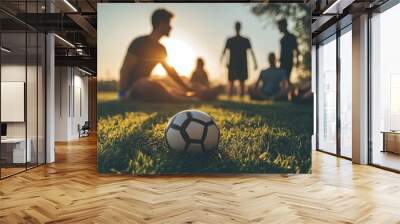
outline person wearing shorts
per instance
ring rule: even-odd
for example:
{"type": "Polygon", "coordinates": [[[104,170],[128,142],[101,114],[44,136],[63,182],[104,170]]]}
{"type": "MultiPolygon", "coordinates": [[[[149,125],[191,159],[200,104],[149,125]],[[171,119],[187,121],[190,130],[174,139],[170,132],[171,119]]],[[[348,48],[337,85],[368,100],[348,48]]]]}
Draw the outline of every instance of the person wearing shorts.
{"type": "Polygon", "coordinates": [[[240,33],[241,29],[241,23],[236,21],[235,26],[236,35],[232,37],[227,39],[224,49],[222,53],[221,60],[222,61],[225,55],[226,51],[229,51],[229,61],[227,65],[228,69],[228,78],[229,84],[228,91],[228,95],[233,96],[234,84],[235,81],[239,81],[240,85],[240,96],[243,97],[245,90],[245,82],[248,78],[247,52],[249,50],[251,52],[254,64],[254,69],[257,70],[257,64],[254,52],[253,52],[249,38],[242,37],[240,33]]]}

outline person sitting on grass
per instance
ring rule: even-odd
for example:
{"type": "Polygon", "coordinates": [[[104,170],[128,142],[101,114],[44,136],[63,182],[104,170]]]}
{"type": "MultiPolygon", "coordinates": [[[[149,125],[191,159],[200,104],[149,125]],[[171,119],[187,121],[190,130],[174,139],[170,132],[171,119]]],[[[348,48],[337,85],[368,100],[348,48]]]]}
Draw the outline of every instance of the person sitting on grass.
{"type": "Polygon", "coordinates": [[[293,101],[295,103],[305,104],[309,103],[313,103],[313,95],[311,87],[311,82],[309,81],[302,85],[294,88],[291,92],[289,96],[292,102],[293,101]]]}
{"type": "Polygon", "coordinates": [[[122,66],[120,72],[120,78],[119,82],[120,86],[119,97],[121,99],[141,99],[151,101],[165,100],[169,101],[176,98],[160,83],[149,79],[151,73],[155,66],[160,63],[167,72],[169,76],[185,90],[190,90],[189,86],[186,85],[178,75],[174,68],[168,65],[166,61],[167,55],[166,48],[158,41],[164,36],[169,36],[171,29],[170,22],[173,16],[172,13],[164,9],[158,9],[152,14],[151,21],[153,29],[151,33],[148,35],[138,37],[132,41],[128,49],[122,66]]]}
{"type": "Polygon", "coordinates": [[[191,82],[191,87],[194,89],[204,88],[208,88],[210,85],[207,73],[204,68],[204,61],[202,58],[198,58],[196,63],[196,67],[192,74],[190,82],[191,82]]]}
{"type": "Polygon", "coordinates": [[[276,57],[274,53],[269,53],[268,58],[269,63],[270,67],[261,71],[259,77],[254,86],[249,89],[249,94],[251,99],[258,100],[262,100],[267,99],[276,100],[283,99],[287,98],[287,85],[286,72],[282,69],[278,68],[276,65],[276,57]],[[260,87],[260,83],[262,83],[261,89],[260,87]]]}
{"type": "Polygon", "coordinates": [[[190,81],[191,86],[192,90],[198,94],[196,95],[201,95],[200,99],[208,100],[212,100],[217,98],[219,94],[220,94],[224,91],[224,87],[220,85],[213,87],[211,85],[209,81],[207,72],[205,71],[204,64],[205,64],[203,59],[202,58],[198,58],[196,64],[196,66],[192,74],[190,81]]]}
{"type": "Polygon", "coordinates": [[[128,49],[120,71],[120,85],[119,98],[125,100],[140,100],[156,102],[172,102],[191,101],[210,97],[210,94],[215,92],[211,91],[206,93],[200,92],[190,93],[191,89],[180,77],[174,68],[167,63],[167,52],[165,47],[159,41],[164,36],[169,36],[170,32],[172,28],[170,23],[173,17],[172,13],[164,9],[156,9],[151,16],[152,32],[148,35],[138,37],[132,41],[128,49]],[[181,87],[182,91],[173,91],[166,88],[164,82],[150,79],[151,71],[160,63],[167,73],[167,75],[181,87]]]}

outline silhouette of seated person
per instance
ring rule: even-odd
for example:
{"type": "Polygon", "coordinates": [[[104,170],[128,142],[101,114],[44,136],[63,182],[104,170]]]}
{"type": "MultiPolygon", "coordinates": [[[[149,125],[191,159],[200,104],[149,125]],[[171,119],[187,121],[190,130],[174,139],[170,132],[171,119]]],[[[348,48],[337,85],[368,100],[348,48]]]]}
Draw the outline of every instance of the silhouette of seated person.
{"type": "Polygon", "coordinates": [[[212,87],[212,86],[209,81],[207,72],[205,70],[204,66],[205,64],[203,59],[202,58],[198,58],[196,64],[196,66],[192,74],[190,81],[191,87],[196,95],[201,99],[208,100],[216,99],[224,90],[224,87],[220,85],[212,87]]]}
{"type": "Polygon", "coordinates": [[[287,99],[288,90],[288,86],[287,75],[286,71],[276,66],[276,57],[274,53],[269,53],[268,58],[269,63],[270,67],[261,71],[258,79],[254,85],[249,90],[249,94],[251,99],[258,100],[270,99],[271,100],[282,100],[287,99]]]}
{"type": "Polygon", "coordinates": [[[176,101],[189,100],[188,94],[178,94],[179,92],[184,93],[191,90],[191,89],[180,77],[174,68],[166,62],[167,54],[166,48],[159,41],[164,36],[169,36],[171,29],[171,19],[174,17],[172,13],[164,9],[158,9],[153,12],[151,19],[152,27],[152,31],[150,34],[138,37],[131,42],[128,49],[120,71],[120,86],[119,97],[120,99],[129,100],[137,99],[147,101],[174,102],[176,101]],[[159,80],[152,80],[150,77],[152,71],[156,66],[157,64],[161,64],[170,78],[178,84],[182,91],[175,91],[169,90],[163,82],[159,80]]]}
{"type": "Polygon", "coordinates": [[[303,85],[295,87],[290,93],[289,98],[295,103],[305,104],[309,103],[309,104],[313,103],[313,93],[311,87],[311,82],[307,82],[303,84],[303,85]]]}
{"type": "Polygon", "coordinates": [[[196,67],[192,74],[190,81],[191,85],[192,90],[208,88],[210,85],[207,73],[204,68],[204,61],[202,58],[198,58],[196,63],[196,67]]]}

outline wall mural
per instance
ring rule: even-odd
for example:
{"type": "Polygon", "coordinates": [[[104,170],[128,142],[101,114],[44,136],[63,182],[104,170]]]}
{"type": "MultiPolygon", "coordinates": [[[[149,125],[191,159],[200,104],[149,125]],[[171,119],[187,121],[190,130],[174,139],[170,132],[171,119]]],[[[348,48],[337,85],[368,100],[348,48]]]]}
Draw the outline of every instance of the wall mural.
{"type": "Polygon", "coordinates": [[[311,90],[311,56],[310,35],[311,13],[307,4],[281,3],[270,4],[262,3],[175,3],[167,4],[151,3],[119,4],[106,3],[98,5],[98,171],[102,173],[145,174],[280,173],[311,173],[311,138],[313,125],[313,96],[311,90]]]}

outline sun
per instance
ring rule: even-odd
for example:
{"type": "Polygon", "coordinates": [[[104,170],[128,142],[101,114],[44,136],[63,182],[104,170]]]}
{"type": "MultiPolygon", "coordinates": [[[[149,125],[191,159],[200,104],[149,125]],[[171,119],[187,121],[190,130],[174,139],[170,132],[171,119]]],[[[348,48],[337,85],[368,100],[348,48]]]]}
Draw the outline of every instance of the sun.
{"type": "MultiPolygon", "coordinates": [[[[167,57],[167,63],[176,69],[179,75],[189,77],[194,68],[196,58],[194,50],[188,45],[183,42],[176,39],[167,38],[160,41],[166,48],[168,56],[167,57]]],[[[163,76],[167,74],[166,73],[162,66],[158,64],[152,73],[163,76]]]]}

